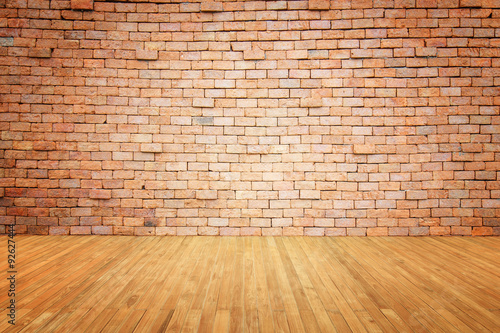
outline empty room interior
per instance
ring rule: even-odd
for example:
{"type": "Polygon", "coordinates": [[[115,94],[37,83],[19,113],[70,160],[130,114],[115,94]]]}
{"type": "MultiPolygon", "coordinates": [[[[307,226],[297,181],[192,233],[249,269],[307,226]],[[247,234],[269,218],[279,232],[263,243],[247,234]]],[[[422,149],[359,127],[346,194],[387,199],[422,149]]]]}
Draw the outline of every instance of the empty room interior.
{"type": "Polygon", "coordinates": [[[500,0],[292,0],[288,1],[204,0],[0,0],[0,332],[292,332],[500,332],[500,26],[500,0]]]}

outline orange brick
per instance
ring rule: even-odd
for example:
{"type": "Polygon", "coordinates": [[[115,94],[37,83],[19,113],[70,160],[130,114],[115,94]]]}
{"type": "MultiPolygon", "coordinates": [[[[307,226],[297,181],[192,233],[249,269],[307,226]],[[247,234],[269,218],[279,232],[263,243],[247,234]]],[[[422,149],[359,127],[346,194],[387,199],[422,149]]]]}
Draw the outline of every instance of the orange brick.
{"type": "Polygon", "coordinates": [[[71,0],[71,9],[74,10],[93,10],[94,8],[94,1],[92,0],[71,0]]]}
{"type": "Polygon", "coordinates": [[[439,235],[441,236],[446,235],[450,235],[451,231],[450,232],[450,227],[439,227],[435,226],[437,227],[430,227],[429,230],[429,234],[432,235],[436,236],[439,235]]]}
{"type": "Polygon", "coordinates": [[[309,0],[308,3],[308,9],[311,10],[329,10],[330,8],[330,1],[328,0],[309,0]]]}
{"type": "Polygon", "coordinates": [[[323,106],[323,102],[321,98],[304,98],[306,99],[301,99],[300,104],[301,107],[313,107],[313,108],[317,107],[321,107],[323,106]]]}
{"type": "Polygon", "coordinates": [[[368,228],[367,231],[367,236],[388,236],[388,228],[384,227],[377,227],[375,228],[368,228]]]}
{"type": "Polygon", "coordinates": [[[139,49],[137,50],[136,51],[136,59],[139,60],[157,60],[158,58],[158,51],[156,50],[147,50],[139,49]]]}
{"type": "Polygon", "coordinates": [[[201,3],[201,11],[204,12],[219,12],[223,11],[223,6],[221,2],[210,1],[206,1],[201,3]]]}
{"type": "Polygon", "coordinates": [[[491,236],[493,233],[493,228],[491,227],[472,227],[472,236],[491,236]]]}
{"type": "Polygon", "coordinates": [[[354,145],[353,148],[353,153],[356,154],[375,154],[376,152],[376,150],[375,145],[354,145]]]}

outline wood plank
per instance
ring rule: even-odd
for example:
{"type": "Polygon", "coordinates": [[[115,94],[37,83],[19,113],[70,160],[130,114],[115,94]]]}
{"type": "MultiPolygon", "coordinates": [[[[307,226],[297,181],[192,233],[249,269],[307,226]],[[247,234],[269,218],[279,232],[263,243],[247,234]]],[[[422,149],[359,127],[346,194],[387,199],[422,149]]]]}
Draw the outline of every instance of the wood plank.
{"type": "Polygon", "coordinates": [[[340,312],[341,311],[328,311],[328,313],[330,317],[332,322],[336,328],[337,332],[352,332],[352,331],[348,324],[340,312]]]}
{"type": "Polygon", "coordinates": [[[146,310],[140,321],[137,324],[134,331],[139,332],[151,332],[154,325],[158,316],[160,311],[157,309],[152,309],[150,310],[146,310]]]}
{"type": "Polygon", "coordinates": [[[270,296],[270,290],[268,286],[268,278],[267,280],[261,243],[258,238],[252,238],[252,245],[253,251],[256,286],[256,295],[258,307],[258,315],[259,331],[265,333],[271,333],[275,331],[274,326],[270,296]]]}
{"type": "Polygon", "coordinates": [[[179,332],[183,326],[191,304],[196,296],[195,292],[199,287],[200,281],[203,273],[207,268],[207,263],[211,261],[215,251],[213,246],[214,238],[207,238],[204,242],[202,252],[199,257],[193,270],[189,276],[180,294],[178,294],[177,301],[173,298],[166,302],[169,306],[175,305],[175,309],[169,324],[167,328],[166,332],[179,332]]]}
{"type": "MultiPolygon", "coordinates": [[[[310,329],[318,329],[322,332],[336,332],[336,329],[330,319],[321,297],[318,293],[322,285],[318,280],[319,286],[314,285],[309,277],[312,276],[314,277],[313,270],[308,270],[305,266],[308,262],[305,254],[298,243],[298,240],[294,238],[285,238],[284,242],[298,277],[303,288],[306,296],[311,306],[311,309],[315,310],[310,312],[314,317],[317,323],[317,327],[312,326],[310,329]]],[[[331,302],[331,298],[327,298],[327,302],[331,302]]],[[[323,297],[324,300],[327,297],[323,297]]]]}
{"type": "Polygon", "coordinates": [[[43,279],[43,282],[39,280],[31,285],[38,290],[31,292],[27,295],[23,295],[23,300],[19,305],[25,308],[30,308],[43,307],[42,303],[54,303],[58,300],[62,299],[64,295],[72,290],[69,288],[65,288],[68,284],[72,284],[76,285],[80,283],[88,276],[92,276],[106,264],[109,257],[116,252],[116,247],[104,244],[99,244],[98,248],[92,247],[88,251],[97,251],[97,255],[89,256],[88,260],[77,260],[77,254],[73,257],[65,259],[66,264],[69,269],[65,270],[58,269],[62,273],[58,273],[50,279],[43,279]],[[106,246],[106,250],[97,250],[102,246],[106,246]],[[85,271],[89,275],[84,274],[85,271]],[[46,284],[50,284],[49,288],[46,284]],[[54,279],[56,281],[50,281],[54,279]]]}
{"type": "Polygon", "coordinates": [[[414,324],[418,323],[409,311],[410,309],[417,310],[419,309],[412,304],[404,294],[404,287],[399,287],[399,277],[396,271],[394,271],[392,265],[380,261],[381,255],[377,248],[371,244],[362,244],[358,241],[354,242],[345,242],[338,240],[339,243],[345,243],[347,251],[363,266],[367,273],[363,275],[363,279],[369,284],[373,286],[372,290],[368,292],[371,299],[379,306],[380,310],[396,329],[398,332],[405,331],[410,331],[423,332],[427,331],[423,326],[414,324]],[[381,266],[380,270],[376,270],[377,266],[381,266]],[[409,323],[413,323],[411,329],[409,323]]]}
{"type": "Polygon", "coordinates": [[[290,330],[288,322],[285,311],[283,310],[281,311],[273,311],[273,315],[275,332],[279,332],[288,333],[290,332],[290,330]]]}
{"type": "Polygon", "coordinates": [[[257,294],[256,283],[254,268],[254,255],[251,240],[246,237],[243,239],[244,243],[244,271],[243,292],[244,300],[243,298],[244,307],[244,332],[258,332],[259,328],[258,313],[257,294]]]}
{"type": "Polygon", "coordinates": [[[119,332],[121,328],[124,324],[128,318],[134,317],[137,318],[138,316],[137,323],[143,315],[144,311],[137,311],[133,309],[124,308],[122,309],[118,309],[103,328],[101,333],[110,333],[119,332]]]}
{"type": "Polygon", "coordinates": [[[184,324],[182,328],[182,333],[197,332],[198,330],[199,323],[201,318],[202,310],[200,309],[191,309],[188,313],[185,320],[184,324]]]}
{"type": "Polygon", "coordinates": [[[356,315],[354,311],[357,310],[362,310],[361,306],[357,303],[353,303],[352,297],[345,295],[345,290],[340,291],[342,287],[348,289],[342,285],[341,279],[336,271],[337,267],[333,267],[327,255],[317,241],[311,240],[305,238],[301,243],[304,247],[304,252],[309,254],[308,257],[312,265],[316,271],[321,277],[323,281],[335,302],[340,312],[350,328],[354,331],[359,332],[366,332],[365,327],[356,315]],[[356,305],[354,310],[351,305],[356,305]]]}
{"type": "Polygon", "coordinates": [[[156,293],[143,298],[135,307],[145,309],[153,309],[170,310],[175,309],[175,303],[178,299],[178,295],[182,290],[182,285],[186,282],[186,278],[192,270],[196,262],[194,259],[200,249],[201,242],[192,242],[192,239],[183,236],[182,242],[168,261],[170,261],[171,270],[166,273],[161,275],[157,280],[157,288],[156,293]]]}
{"type": "Polygon", "coordinates": [[[224,333],[229,331],[230,310],[217,310],[214,321],[213,331],[211,332],[218,333],[224,333]]]}
{"type": "Polygon", "coordinates": [[[160,300],[163,292],[168,291],[168,280],[169,276],[176,276],[175,269],[178,265],[175,259],[179,253],[185,253],[186,255],[190,255],[187,244],[182,237],[165,237],[160,240],[155,251],[157,256],[154,267],[150,273],[152,278],[148,279],[148,287],[133,306],[136,309],[151,309],[152,304],[155,309],[159,309],[162,304],[160,300]]]}
{"type": "Polygon", "coordinates": [[[210,279],[207,288],[207,292],[205,302],[204,302],[199,325],[198,332],[211,332],[213,328],[217,309],[217,302],[220,291],[221,291],[222,275],[228,252],[228,241],[225,237],[220,243],[220,249],[214,265],[213,269],[210,273],[210,279]]]}
{"type": "Polygon", "coordinates": [[[232,284],[234,279],[235,270],[234,269],[236,261],[236,238],[224,238],[229,242],[222,276],[220,290],[217,301],[217,310],[229,310],[231,305],[232,288],[232,284]]]}
{"type": "Polygon", "coordinates": [[[271,309],[275,311],[279,310],[284,311],[284,305],[280,290],[279,283],[277,277],[276,269],[274,264],[273,258],[271,258],[271,254],[268,242],[264,240],[259,241],[262,254],[262,259],[264,262],[264,273],[266,277],[267,288],[269,292],[269,298],[271,305],[271,309]]]}
{"type": "MultiPolygon", "coordinates": [[[[441,262],[425,256],[416,252],[415,257],[420,264],[415,266],[413,271],[420,272],[432,269],[433,273],[428,275],[427,284],[433,302],[447,305],[448,307],[453,306],[454,309],[462,309],[463,316],[469,316],[475,318],[481,318],[481,323],[488,327],[500,327],[500,319],[496,316],[492,315],[490,311],[484,311],[485,308],[495,308],[499,305],[497,296],[489,297],[487,292],[480,295],[472,290],[470,285],[462,281],[466,278],[464,270],[459,269],[453,274],[450,270],[450,264],[441,262]],[[422,264],[425,259],[425,265],[422,264]],[[426,267],[427,269],[421,268],[426,267]]],[[[500,282],[500,276],[496,274],[496,279],[493,277],[485,278],[485,282],[495,280],[500,282]]],[[[471,275],[477,274],[477,270],[467,272],[471,275]]],[[[456,318],[457,314],[448,314],[452,318],[456,318]]],[[[481,286],[479,290],[484,290],[485,286],[481,286]]],[[[401,247],[405,247],[404,243],[401,247]]]]}
{"type": "Polygon", "coordinates": [[[58,333],[67,332],[71,330],[74,326],[75,322],[69,319],[71,315],[75,314],[80,317],[83,317],[90,309],[79,308],[73,311],[66,311],[65,309],[61,310],[55,318],[40,329],[40,332],[51,332],[58,333]]]}
{"type": "MultiPolygon", "coordinates": [[[[495,332],[500,326],[500,238],[445,237],[425,238],[366,238],[164,237],[114,237],[74,236],[68,237],[19,236],[16,327],[0,320],[0,332],[163,332],[167,331],[200,332],[423,332],[495,332]]],[[[1,300],[0,316],[6,319],[8,299],[5,293],[0,295],[1,300]]],[[[8,281],[0,278],[0,290],[8,290],[8,281]]],[[[6,245],[0,252],[6,253],[6,245]]]]}
{"type": "Polygon", "coordinates": [[[174,310],[172,309],[168,309],[166,310],[160,310],[158,311],[158,315],[155,321],[151,327],[149,332],[155,332],[162,333],[166,331],[172,317],[174,310]]]}
{"type": "MultiPolygon", "coordinates": [[[[300,291],[294,291],[289,281],[288,275],[285,269],[277,244],[281,239],[268,238],[268,249],[271,259],[275,266],[275,271],[282,298],[288,326],[291,332],[305,332],[304,324],[302,320],[295,296],[300,291]]],[[[276,321],[274,325],[278,324],[276,321]]],[[[280,247],[282,251],[282,247],[280,247]]]]}
{"type": "Polygon", "coordinates": [[[240,238],[236,238],[235,250],[235,261],[233,270],[234,270],[231,283],[228,290],[231,295],[230,305],[229,332],[243,332],[244,328],[244,318],[245,314],[243,310],[244,302],[244,271],[243,248],[243,240],[240,238]]]}
{"type": "MultiPolygon", "coordinates": [[[[384,256],[388,256],[391,254],[399,259],[392,261],[392,268],[400,275],[404,282],[400,285],[400,288],[408,288],[407,295],[415,294],[417,296],[410,299],[414,303],[416,307],[411,311],[418,321],[431,330],[441,330],[451,329],[449,320],[441,316],[438,311],[443,311],[444,309],[439,303],[439,292],[446,290],[446,285],[442,285],[437,293],[432,289],[429,283],[432,278],[434,271],[427,262],[424,264],[419,260],[416,252],[409,257],[407,252],[399,246],[394,245],[398,240],[394,239],[390,242],[380,242],[380,240],[374,239],[372,241],[379,244],[384,256]],[[424,268],[420,268],[423,264],[424,268]]],[[[463,326],[465,323],[455,316],[455,325],[463,326]]],[[[476,323],[480,332],[484,327],[478,321],[476,323]]],[[[399,279],[393,283],[398,284],[399,279]]],[[[463,327],[463,331],[468,328],[463,327]]]]}
{"type": "MultiPolygon", "coordinates": [[[[93,333],[98,333],[102,331],[102,330],[116,313],[119,310],[115,309],[103,309],[102,312],[98,313],[97,316],[85,330],[86,332],[93,333]]],[[[80,329],[83,326],[79,326],[80,329]]]]}

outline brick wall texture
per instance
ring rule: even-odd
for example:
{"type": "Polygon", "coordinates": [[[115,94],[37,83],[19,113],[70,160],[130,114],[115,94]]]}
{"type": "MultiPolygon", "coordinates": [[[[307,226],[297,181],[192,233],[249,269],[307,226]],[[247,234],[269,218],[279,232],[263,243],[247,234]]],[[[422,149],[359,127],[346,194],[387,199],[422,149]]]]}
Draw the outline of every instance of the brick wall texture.
{"type": "Polygon", "coordinates": [[[477,0],[183,1],[0,0],[0,232],[5,232],[5,225],[16,223],[17,233],[42,234],[188,235],[500,235],[500,0],[477,0]]]}

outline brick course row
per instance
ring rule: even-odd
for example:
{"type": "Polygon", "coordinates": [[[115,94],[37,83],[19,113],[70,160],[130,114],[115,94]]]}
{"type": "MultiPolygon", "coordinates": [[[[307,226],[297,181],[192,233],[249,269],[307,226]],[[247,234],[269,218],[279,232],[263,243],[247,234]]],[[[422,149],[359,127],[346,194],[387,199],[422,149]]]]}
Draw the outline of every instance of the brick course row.
{"type": "Polygon", "coordinates": [[[0,232],[5,232],[5,225],[16,223],[17,233],[44,234],[186,235],[274,235],[349,236],[500,235],[500,2],[487,0],[241,1],[96,1],[0,0],[0,232]]]}

